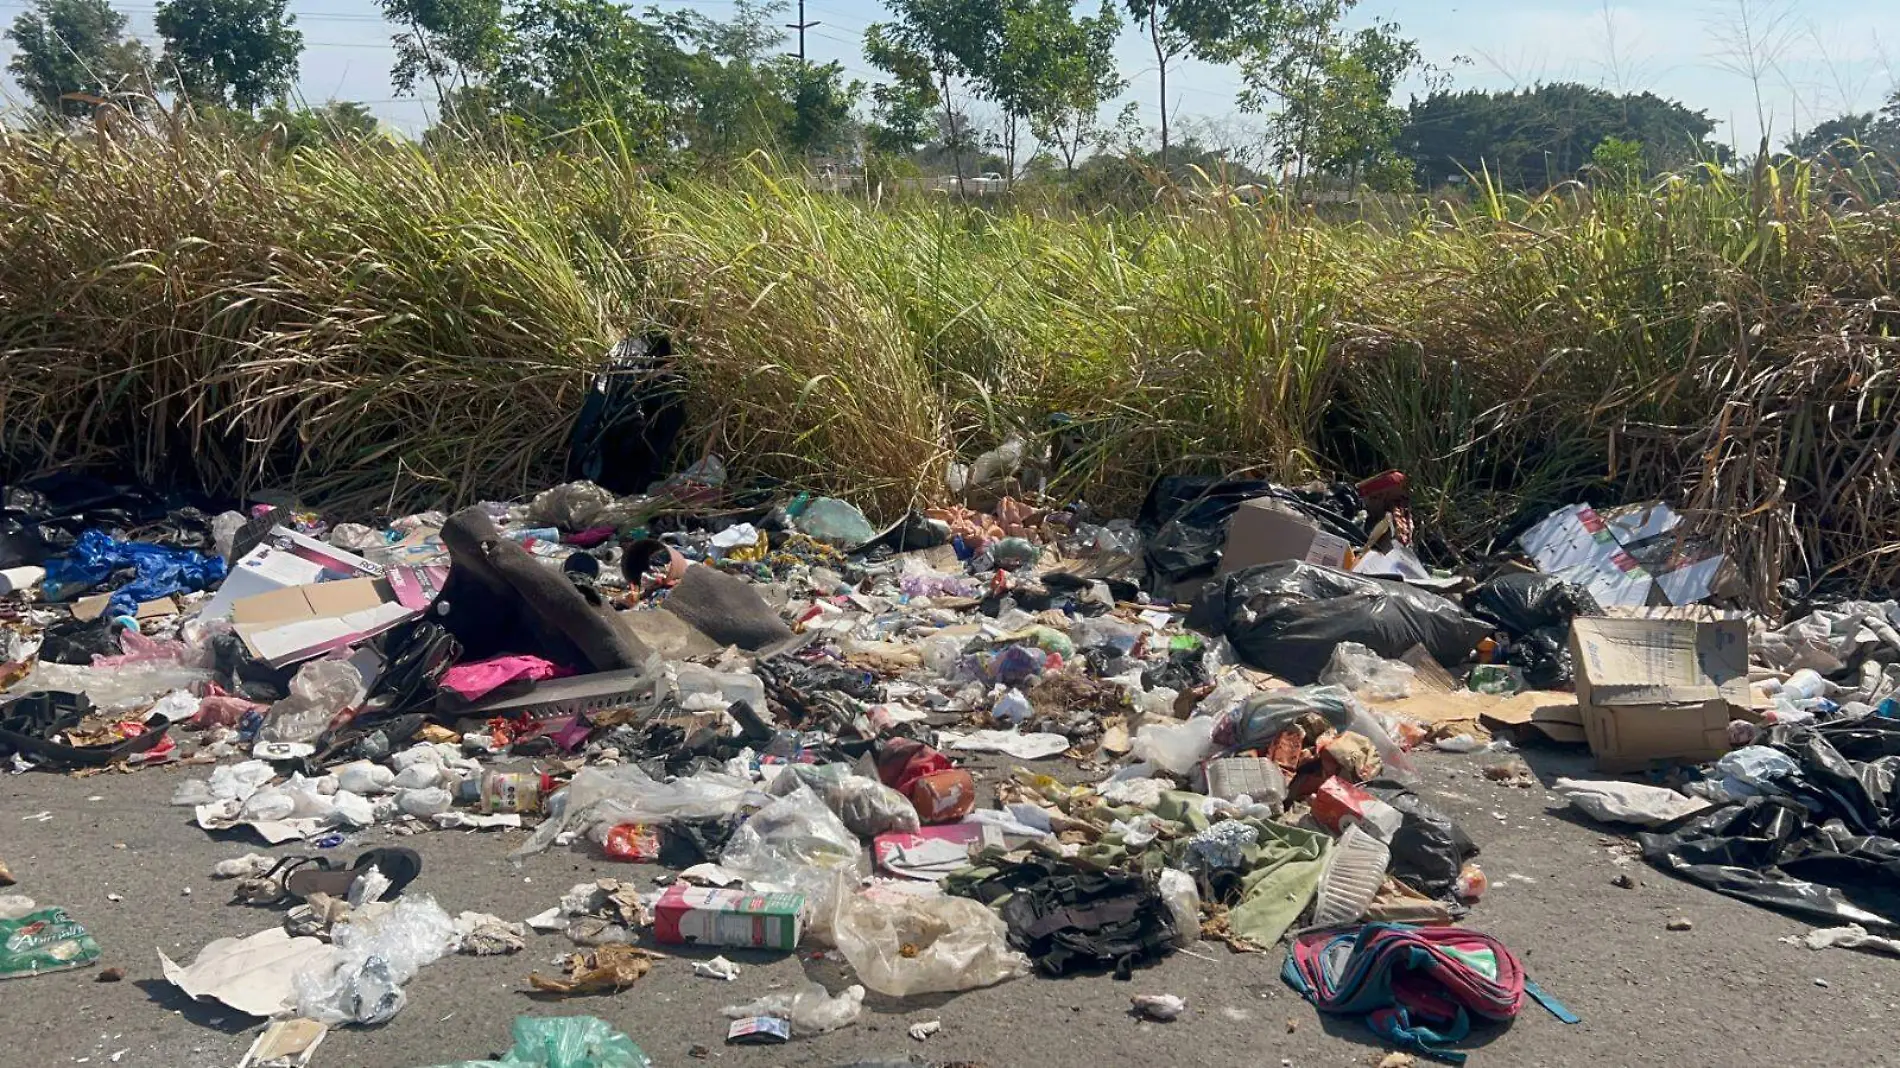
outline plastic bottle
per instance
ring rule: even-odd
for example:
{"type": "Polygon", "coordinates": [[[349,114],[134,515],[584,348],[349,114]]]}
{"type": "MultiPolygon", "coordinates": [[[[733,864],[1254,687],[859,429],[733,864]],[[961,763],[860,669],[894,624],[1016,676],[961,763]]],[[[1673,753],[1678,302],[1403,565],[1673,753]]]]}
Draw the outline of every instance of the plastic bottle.
{"type": "Polygon", "coordinates": [[[553,787],[553,777],[543,773],[490,771],[477,779],[470,779],[457,786],[457,799],[467,803],[475,803],[483,813],[531,813],[539,811],[553,787]]]}
{"type": "Polygon", "coordinates": [[[1798,702],[1822,696],[1826,688],[1826,681],[1813,669],[1803,669],[1796,672],[1783,683],[1780,693],[1792,702],[1798,702]]]}

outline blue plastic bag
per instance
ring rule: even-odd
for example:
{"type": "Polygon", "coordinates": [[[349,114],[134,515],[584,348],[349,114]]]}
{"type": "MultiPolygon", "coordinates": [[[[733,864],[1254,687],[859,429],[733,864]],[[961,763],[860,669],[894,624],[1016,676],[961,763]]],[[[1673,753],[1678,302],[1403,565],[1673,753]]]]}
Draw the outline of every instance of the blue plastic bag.
{"type": "Polygon", "coordinates": [[[134,615],[139,603],[182,592],[207,589],[224,579],[226,568],[223,558],[146,543],[121,541],[99,530],[85,531],[66,555],[45,563],[47,573],[42,585],[47,600],[58,602],[88,591],[122,569],[131,568],[137,572],[133,580],[112,593],[107,614],[111,617],[134,615]]]}

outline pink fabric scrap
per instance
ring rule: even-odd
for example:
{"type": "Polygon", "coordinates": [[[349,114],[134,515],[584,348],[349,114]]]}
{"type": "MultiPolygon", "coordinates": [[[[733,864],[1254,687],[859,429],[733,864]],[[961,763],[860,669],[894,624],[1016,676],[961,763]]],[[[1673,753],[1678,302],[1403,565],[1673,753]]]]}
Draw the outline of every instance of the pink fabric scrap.
{"type": "Polygon", "coordinates": [[[497,657],[482,661],[459,664],[445,671],[438,685],[453,692],[468,701],[476,701],[504,685],[522,679],[538,681],[568,675],[570,671],[538,657],[522,655],[497,657]]]}

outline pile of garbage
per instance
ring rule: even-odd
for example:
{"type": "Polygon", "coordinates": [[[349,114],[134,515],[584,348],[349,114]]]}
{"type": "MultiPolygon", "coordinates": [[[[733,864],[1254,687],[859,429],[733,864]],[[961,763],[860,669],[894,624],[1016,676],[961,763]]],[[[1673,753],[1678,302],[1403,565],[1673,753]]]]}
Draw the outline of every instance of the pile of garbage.
{"type": "MultiPolygon", "coordinates": [[[[1019,442],[951,472],[957,504],[875,524],[844,499],[732,486],[708,459],[634,496],[571,482],[522,500],[358,525],[271,502],[210,514],[122,488],[65,477],[7,490],[0,545],[5,597],[0,756],[16,772],[198,766],[173,794],[182,824],[327,849],[450,828],[499,830],[516,861],[557,848],[663,873],[656,890],[623,878],[581,882],[544,913],[518,921],[439,908],[415,852],[385,845],[343,861],[254,855],[219,866],[240,901],[285,907],[282,925],[202,947],[191,966],[162,961],[171,983],[282,1024],[272,1042],[394,1019],[410,982],[449,953],[507,954],[542,936],[573,945],[556,975],[532,973],[529,988],[554,996],[634,987],[673,946],[836,950],[856,980],[836,993],[817,985],[731,1005],[728,1042],[784,1042],[854,1024],[867,993],[902,998],[1082,972],[1127,976],[1204,938],[1255,951],[1289,940],[1286,981],[1323,1011],[1361,1016],[1391,1044],[1436,1055],[1473,1020],[1508,1023],[1527,995],[1575,1022],[1527,979],[1510,948],[1459,924],[1487,893],[1477,841],[1415,789],[1421,751],[1513,753],[1530,744],[1588,745],[1606,773],[1686,764],[1679,789],[1607,778],[1558,784],[1591,817],[1642,824],[1649,861],[1722,892],[1819,919],[1894,928],[1900,808],[1900,605],[1848,601],[1775,626],[1725,602],[1724,565],[1662,504],[1604,514],[1568,507],[1536,525],[1479,580],[1428,568],[1417,552],[1403,474],[1311,487],[1187,478],[1161,479],[1134,520],[1108,520],[1035,494],[1019,442]],[[271,983],[242,968],[261,951],[277,963],[271,983]]],[[[69,952],[0,958],[0,976],[91,963],[99,950],[71,916],[0,897],[0,925],[34,917],[65,933],[69,952]]],[[[562,1021],[618,1051],[600,1063],[645,1064],[644,1053],[597,1021],[562,1021]]],[[[1189,1010],[1179,997],[1141,994],[1135,1011],[1163,1021],[1189,1010]]],[[[740,969],[717,956],[693,966],[724,980],[740,969]]]]}

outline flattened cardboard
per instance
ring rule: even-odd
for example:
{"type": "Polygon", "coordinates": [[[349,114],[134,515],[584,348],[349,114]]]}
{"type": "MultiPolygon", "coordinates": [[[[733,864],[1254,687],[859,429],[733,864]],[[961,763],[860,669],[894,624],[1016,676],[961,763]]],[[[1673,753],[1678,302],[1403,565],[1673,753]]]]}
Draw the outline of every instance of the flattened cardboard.
{"type": "Polygon", "coordinates": [[[1581,617],[1573,622],[1570,640],[1585,735],[1603,771],[1636,770],[1657,761],[1700,763],[1716,759],[1728,751],[1727,724],[1732,718],[1754,719],[1748,673],[1746,625],[1740,621],[1638,620],[1581,617]]]}
{"type": "Polygon", "coordinates": [[[1461,723],[1474,720],[1491,730],[1526,729],[1534,731],[1555,742],[1581,744],[1585,737],[1575,695],[1551,691],[1529,691],[1512,695],[1489,695],[1460,690],[1449,693],[1421,693],[1395,701],[1375,704],[1376,710],[1432,725],[1461,723]]]}
{"type": "Polygon", "coordinates": [[[277,668],[362,642],[423,612],[439,584],[431,573],[418,569],[393,569],[386,578],[363,578],[312,584],[274,590],[239,600],[230,608],[234,629],[252,655],[277,668]]]}
{"type": "Polygon", "coordinates": [[[232,565],[218,592],[204,608],[200,617],[207,619],[227,617],[239,600],[278,590],[322,583],[327,580],[383,577],[385,568],[361,557],[279,525],[272,528],[264,541],[232,565]]]}
{"type": "Polygon", "coordinates": [[[1218,574],[1223,575],[1247,567],[1290,560],[1298,560],[1343,569],[1349,546],[1344,540],[1321,530],[1312,521],[1271,498],[1263,497],[1241,502],[1230,521],[1218,574]]]}
{"type": "MultiPolygon", "coordinates": [[[[89,622],[98,619],[109,606],[110,595],[102,594],[79,599],[73,602],[70,611],[75,620],[89,622]]],[[[175,598],[167,596],[150,601],[142,602],[137,606],[134,616],[138,621],[178,614],[179,606],[175,598]]]]}

